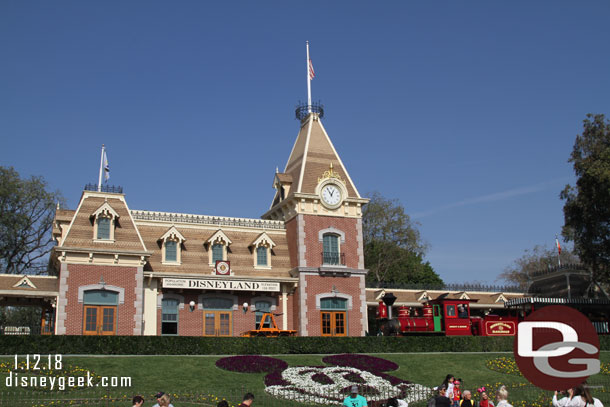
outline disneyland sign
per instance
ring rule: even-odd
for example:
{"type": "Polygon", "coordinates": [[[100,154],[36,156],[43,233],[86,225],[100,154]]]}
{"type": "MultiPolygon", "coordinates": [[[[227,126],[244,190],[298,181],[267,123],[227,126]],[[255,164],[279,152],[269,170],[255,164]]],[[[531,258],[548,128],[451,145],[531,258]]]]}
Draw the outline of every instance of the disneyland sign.
{"type": "Polygon", "coordinates": [[[198,289],[230,290],[241,291],[263,291],[280,292],[280,283],[275,282],[255,281],[245,281],[225,279],[187,279],[163,278],[162,288],[198,289]]]}

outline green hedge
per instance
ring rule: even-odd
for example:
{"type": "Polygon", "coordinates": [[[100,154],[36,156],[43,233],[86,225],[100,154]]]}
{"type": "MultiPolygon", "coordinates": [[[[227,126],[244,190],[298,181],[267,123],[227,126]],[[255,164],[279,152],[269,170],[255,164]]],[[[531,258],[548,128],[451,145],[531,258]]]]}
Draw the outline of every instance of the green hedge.
{"type": "MultiPolygon", "coordinates": [[[[56,353],[65,354],[150,355],[204,355],[239,354],[288,354],[375,353],[442,352],[477,352],[512,351],[513,337],[441,337],[433,336],[381,337],[351,337],[339,338],[315,337],[253,338],[165,337],[145,336],[0,336],[0,354],[8,355],[17,354],[52,354],[56,353]]],[[[601,350],[610,350],[610,336],[600,336],[601,350]]]]}

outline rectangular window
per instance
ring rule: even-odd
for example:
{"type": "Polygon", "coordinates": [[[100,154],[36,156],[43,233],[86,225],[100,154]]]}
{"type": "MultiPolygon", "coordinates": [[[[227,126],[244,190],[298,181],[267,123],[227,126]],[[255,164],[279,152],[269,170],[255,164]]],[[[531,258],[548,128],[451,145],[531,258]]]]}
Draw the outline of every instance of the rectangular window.
{"type": "Polygon", "coordinates": [[[162,335],[178,335],[178,309],[179,301],[175,299],[162,299],[162,335]]]}
{"type": "Polygon", "coordinates": [[[177,242],[173,241],[166,241],[165,244],[165,261],[168,262],[176,262],[177,260],[177,242]]]}
{"type": "Polygon", "coordinates": [[[338,265],[340,261],[339,250],[339,238],[337,235],[329,234],[325,234],[323,237],[323,264],[332,265],[338,265]]]}
{"type": "Polygon", "coordinates": [[[106,240],[110,239],[110,230],[111,218],[99,217],[97,220],[97,239],[102,240],[106,240]]]}
{"type": "Polygon", "coordinates": [[[260,266],[266,266],[268,265],[267,260],[267,248],[262,246],[257,248],[257,265],[260,266]]]}
{"type": "Polygon", "coordinates": [[[220,244],[214,244],[212,247],[212,263],[214,264],[219,260],[224,260],[223,251],[224,247],[220,244]]]}

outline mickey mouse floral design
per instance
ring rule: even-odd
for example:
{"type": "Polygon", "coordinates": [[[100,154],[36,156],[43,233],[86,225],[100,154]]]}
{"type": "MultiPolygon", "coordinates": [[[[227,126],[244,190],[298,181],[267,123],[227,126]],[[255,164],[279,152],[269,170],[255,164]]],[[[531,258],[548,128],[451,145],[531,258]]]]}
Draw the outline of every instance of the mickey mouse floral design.
{"type": "Polygon", "coordinates": [[[216,364],[220,368],[233,371],[256,373],[267,372],[265,379],[265,391],[276,397],[301,402],[312,402],[320,404],[335,404],[342,401],[349,392],[351,387],[356,385],[369,401],[382,401],[392,397],[402,398],[409,403],[427,399],[432,390],[422,385],[411,383],[383,372],[396,370],[399,365],[384,359],[365,355],[349,354],[326,356],[322,361],[333,366],[310,366],[288,367],[286,363],[279,359],[261,356],[238,356],[219,359],[216,364]]]}

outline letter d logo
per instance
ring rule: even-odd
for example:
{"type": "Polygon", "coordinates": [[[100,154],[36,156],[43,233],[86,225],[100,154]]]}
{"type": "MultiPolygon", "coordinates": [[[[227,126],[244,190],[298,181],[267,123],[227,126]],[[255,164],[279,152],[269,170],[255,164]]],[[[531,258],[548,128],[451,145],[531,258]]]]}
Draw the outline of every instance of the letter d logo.
{"type": "Polygon", "coordinates": [[[555,305],[545,307],[532,313],[522,322],[518,324],[514,345],[515,359],[520,370],[526,379],[535,385],[546,390],[564,389],[576,386],[584,381],[591,375],[599,372],[599,339],[594,327],[586,317],[575,309],[564,306],[555,305]]]}

